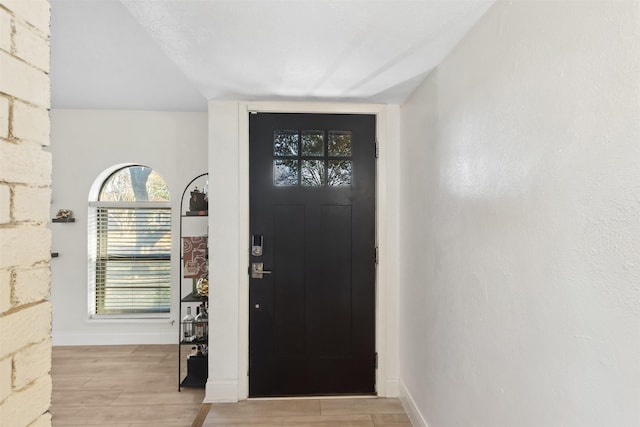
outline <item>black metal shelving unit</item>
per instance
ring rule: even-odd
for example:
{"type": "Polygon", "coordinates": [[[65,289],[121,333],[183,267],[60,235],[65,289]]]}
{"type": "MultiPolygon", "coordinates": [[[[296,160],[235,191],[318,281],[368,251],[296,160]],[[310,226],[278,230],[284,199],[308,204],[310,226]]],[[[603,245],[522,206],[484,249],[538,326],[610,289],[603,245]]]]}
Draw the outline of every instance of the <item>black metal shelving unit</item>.
{"type": "Polygon", "coordinates": [[[193,387],[202,388],[205,386],[208,374],[208,356],[192,356],[186,359],[187,365],[187,373],[183,379],[182,368],[183,358],[186,358],[186,352],[182,349],[186,346],[195,346],[200,344],[204,344],[208,345],[208,335],[203,339],[198,339],[191,341],[184,341],[183,305],[196,304],[208,301],[208,297],[200,296],[191,292],[183,296],[184,282],[183,284],[184,254],[184,247],[183,242],[185,221],[207,221],[208,215],[208,210],[203,210],[193,211],[187,210],[189,207],[190,192],[203,180],[205,184],[209,173],[204,173],[197,176],[190,181],[183,191],[180,206],[180,262],[178,282],[179,286],[179,310],[178,317],[180,322],[178,344],[178,392],[184,387],[193,387]],[[188,193],[189,197],[185,198],[188,193]]]}

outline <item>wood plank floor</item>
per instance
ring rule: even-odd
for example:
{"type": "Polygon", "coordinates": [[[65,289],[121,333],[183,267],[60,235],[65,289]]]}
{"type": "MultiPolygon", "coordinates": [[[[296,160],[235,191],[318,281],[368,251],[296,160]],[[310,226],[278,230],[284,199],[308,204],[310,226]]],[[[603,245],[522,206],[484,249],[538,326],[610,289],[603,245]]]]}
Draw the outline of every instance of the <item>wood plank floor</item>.
{"type": "Polygon", "coordinates": [[[316,399],[294,400],[250,400],[232,404],[202,405],[204,389],[185,389],[181,392],[177,392],[177,347],[173,345],[128,346],[88,346],[54,347],[52,361],[53,390],[51,411],[54,427],[84,426],[119,427],[184,427],[201,425],[210,427],[241,426],[282,427],[410,427],[410,423],[397,399],[316,399]]]}
{"type": "Polygon", "coordinates": [[[231,404],[213,404],[202,427],[381,427],[411,427],[410,421],[404,412],[399,400],[383,398],[363,398],[347,399],[338,398],[334,399],[276,400],[249,400],[231,404]]]}
{"type": "Polygon", "coordinates": [[[151,425],[161,427],[181,427],[190,426],[201,407],[204,396],[204,389],[185,389],[177,392],[177,345],[135,345],[131,346],[88,346],[54,347],[52,353],[52,369],[53,387],[51,411],[54,427],[80,426],[125,427],[151,425]]]}

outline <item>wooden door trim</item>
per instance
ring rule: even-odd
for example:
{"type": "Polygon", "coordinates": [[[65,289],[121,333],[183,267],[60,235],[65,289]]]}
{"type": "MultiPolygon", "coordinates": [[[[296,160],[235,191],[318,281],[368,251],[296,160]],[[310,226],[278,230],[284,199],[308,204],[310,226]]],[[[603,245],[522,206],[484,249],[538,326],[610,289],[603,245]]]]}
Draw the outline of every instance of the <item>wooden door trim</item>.
{"type": "Polygon", "coordinates": [[[397,214],[397,188],[391,189],[397,185],[398,130],[399,107],[394,105],[372,104],[303,103],[287,102],[238,102],[238,133],[239,237],[240,243],[239,247],[238,332],[238,398],[242,400],[248,398],[249,308],[249,279],[246,271],[249,261],[249,112],[258,112],[349,114],[376,114],[376,136],[380,151],[376,172],[376,241],[379,248],[379,261],[376,278],[376,350],[378,354],[378,368],[376,374],[376,387],[378,396],[398,396],[398,352],[397,263],[393,255],[397,250],[398,221],[397,214]]]}

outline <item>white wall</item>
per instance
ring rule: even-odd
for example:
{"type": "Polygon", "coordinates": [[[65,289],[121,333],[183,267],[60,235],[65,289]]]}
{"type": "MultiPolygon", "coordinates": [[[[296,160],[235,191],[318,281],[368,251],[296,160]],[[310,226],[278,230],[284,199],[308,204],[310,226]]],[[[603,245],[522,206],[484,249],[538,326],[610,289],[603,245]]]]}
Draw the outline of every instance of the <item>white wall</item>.
{"type": "Polygon", "coordinates": [[[51,115],[51,151],[53,155],[52,216],[61,208],[73,210],[76,223],[52,223],[52,251],[60,253],[60,257],[51,260],[52,282],[51,300],[53,305],[53,345],[152,343],[175,343],[178,337],[177,292],[175,288],[170,320],[109,321],[88,319],[87,292],[87,208],[89,189],[100,173],[114,165],[124,163],[137,163],[151,167],[163,177],[169,186],[174,211],[173,232],[173,276],[177,279],[179,266],[179,229],[178,214],[181,194],[188,182],[195,176],[207,171],[207,113],[189,113],[88,110],[52,110],[51,115]]]}
{"type": "Polygon", "coordinates": [[[537,1],[499,2],[494,5],[459,46],[401,107],[401,163],[400,342],[401,390],[416,425],[509,427],[518,426],[640,426],[640,65],[640,13],[638,1],[537,1]]]}
{"type": "Polygon", "coordinates": [[[238,401],[242,379],[247,377],[240,374],[239,361],[243,354],[239,344],[240,336],[239,291],[242,274],[240,264],[240,248],[248,245],[248,239],[244,246],[241,241],[240,187],[241,175],[239,169],[240,160],[239,125],[239,109],[237,101],[209,101],[209,173],[210,181],[209,204],[219,207],[209,215],[210,240],[209,291],[210,302],[209,319],[209,339],[208,378],[205,401],[238,401]]]}

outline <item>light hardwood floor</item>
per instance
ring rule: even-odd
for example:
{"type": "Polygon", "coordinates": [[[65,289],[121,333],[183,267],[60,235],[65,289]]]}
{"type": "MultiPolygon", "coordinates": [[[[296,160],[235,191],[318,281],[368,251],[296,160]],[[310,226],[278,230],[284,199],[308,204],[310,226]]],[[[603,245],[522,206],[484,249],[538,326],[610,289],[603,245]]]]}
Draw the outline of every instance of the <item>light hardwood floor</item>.
{"type": "Polygon", "coordinates": [[[248,400],[233,404],[213,404],[202,427],[358,427],[410,427],[411,425],[401,406],[400,402],[396,399],[375,398],[349,399],[336,398],[335,399],[283,400],[248,400]]]}
{"type": "Polygon", "coordinates": [[[172,345],[128,346],[89,346],[53,347],[52,358],[53,389],[51,410],[54,427],[81,426],[124,427],[146,425],[162,427],[181,427],[190,426],[201,406],[204,396],[204,389],[185,389],[177,392],[177,345],[172,345]]]}
{"type": "Polygon", "coordinates": [[[250,400],[232,404],[202,405],[204,389],[185,389],[177,392],[177,347],[173,345],[103,346],[54,347],[52,361],[53,390],[51,411],[54,427],[82,426],[121,427],[180,427],[199,426],[203,418],[205,427],[276,427],[410,427],[410,423],[397,399],[314,399],[292,400],[250,400]]]}

